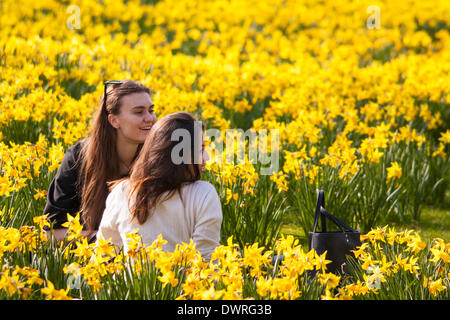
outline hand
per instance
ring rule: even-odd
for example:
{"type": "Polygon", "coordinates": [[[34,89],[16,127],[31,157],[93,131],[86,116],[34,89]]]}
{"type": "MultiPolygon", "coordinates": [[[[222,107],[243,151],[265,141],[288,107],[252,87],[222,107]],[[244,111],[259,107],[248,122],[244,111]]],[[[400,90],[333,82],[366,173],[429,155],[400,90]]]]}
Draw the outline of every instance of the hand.
{"type": "MultiPolygon", "coordinates": [[[[58,242],[60,242],[64,240],[66,236],[68,229],[66,228],[59,228],[57,229],[53,229],[53,231],[54,239],[58,242]]],[[[82,229],[81,234],[88,239],[88,242],[91,242],[96,235],[97,231],[91,231],[83,230],[82,229]]],[[[48,240],[49,239],[51,238],[51,231],[46,229],[45,234],[48,240]]]]}

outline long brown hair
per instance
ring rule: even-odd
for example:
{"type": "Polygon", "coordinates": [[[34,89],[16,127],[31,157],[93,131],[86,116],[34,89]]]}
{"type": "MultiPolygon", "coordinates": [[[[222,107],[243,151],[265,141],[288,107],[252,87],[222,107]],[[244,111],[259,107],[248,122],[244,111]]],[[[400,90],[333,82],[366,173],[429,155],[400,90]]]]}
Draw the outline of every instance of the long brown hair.
{"type": "MultiPolygon", "coordinates": [[[[78,181],[78,186],[81,187],[81,218],[85,227],[91,232],[98,229],[103,213],[108,192],[107,182],[120,178],[120,162],[116,146],[117,134],[116,129],[108,122],[108,114],[120,114],[121,102],[123,97],[129,94],[143,92],[150,94],[149,88],[135,81],[129,80],[125,80],[118,84],[113,84],[109,86],[106,95],[106,105],[103,104],[104,95],[102,97],[101,102],[94,118],[89,136],[85,139],[80,153],[81,169],[78,181]]],[[[142,144],[138,146],[136,157],[142,147],[142,144]]]]}
{"type": "MultiPolygon", "coordinates": [[[[137,219],[139,224],[143,224],[151,215],[151,211],[159,201],[163,201],[170,198],[176,191],[180,192],[182,186],[187,183],[196,181],[200,179],[201,173],[198,166],[194,165],[195,155],[199,151],[194,149],[197,144],[195,142],[197,130],[194,129],[196,120],[192,115],[186,112],[177,112],[166,116],[162,118],[155,123],[146,139],[141,151],[132,168],[130,178],[129,205],[132,198],[136,199],[131,210],[132,219],[137,219]],[[177,164],[172,160],[172,150],[180,142],[176,141],[172,141],[172,133],[178,129],[184,129],[188,131],[190,135],[190,149],[189,153],[190,161],[177,164]]],[[[202,123],[202,131],[206,130],[202,123]]]]}

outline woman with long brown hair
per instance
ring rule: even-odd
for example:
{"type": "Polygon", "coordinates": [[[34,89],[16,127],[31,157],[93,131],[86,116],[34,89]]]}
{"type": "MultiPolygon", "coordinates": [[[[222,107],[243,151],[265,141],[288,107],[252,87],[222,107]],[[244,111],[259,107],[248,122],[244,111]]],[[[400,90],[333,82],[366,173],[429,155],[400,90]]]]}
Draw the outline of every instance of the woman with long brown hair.
{"type": "Polygon", "coordinates": [[[74,215],[81,211],[81,220],[84,227],[83,234],[92,239],[100,223],[108,192],[107,182],[129,175],[130,168],[137,156],[152,126],[156,120],[149,88],[135,81],[129,80],[123,81],[106,81],[104,95],[92,123],[91,130],[87,138],[81,140],[67,150],[63,160],[49,188],[44,214],[49,214],[48,219],[53,225],[54,236],[58,240],[62,240],[65,236],[67,229],[62,227],[63,223],[67,221],[67,213],[74,215]]]}
{"type": "Polygon", "coordinates": [[[110,238],[115,245],[124,247],[124,252],[127,252],[127,234],[137,229],[145,244],[151,244],[160,234],[167,242],[163,249],[172,252],[177,244],[183,242],[187,243],[192,239],[203,257],[208,260],[215,247],[219,245],[222,214],[220,199],[214,187],[208,182],[200,180],[202,171],[209,156],[204,148],[204,127],[187,112],[178,112],[166,116],[156,122],[152,128],[131,170],[130,177],[116,183],[106,201],[106,206],[97,236],[106,239],[110,238]],[[181,143],[178,138],[182,138],[181,143]]]}

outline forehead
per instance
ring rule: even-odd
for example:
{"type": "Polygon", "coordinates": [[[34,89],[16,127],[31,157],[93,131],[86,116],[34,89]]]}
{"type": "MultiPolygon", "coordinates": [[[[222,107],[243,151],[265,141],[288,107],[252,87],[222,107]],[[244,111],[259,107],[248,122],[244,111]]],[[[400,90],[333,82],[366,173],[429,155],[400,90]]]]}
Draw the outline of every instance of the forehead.
{"type": "Polygon", "coordinates": [[[131,109],[132,108],[136,106],[150,107],[153,104],[151,99],[149,95],[145,92],[136,92],[138,93],[133,93],[126,95],[121,98],[121,108],[131,109]]]}

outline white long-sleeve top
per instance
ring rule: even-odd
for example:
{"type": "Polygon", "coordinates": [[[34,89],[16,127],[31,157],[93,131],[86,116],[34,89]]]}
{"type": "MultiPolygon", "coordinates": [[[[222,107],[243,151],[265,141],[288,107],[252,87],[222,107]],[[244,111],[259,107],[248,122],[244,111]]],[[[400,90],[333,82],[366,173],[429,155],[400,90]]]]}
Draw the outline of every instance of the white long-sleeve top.
{"type": "MultiPolygon", "coordinates": [[[[110,193],[107,198],[106,205],[96,238],[111,239],[112,243],[120,247],[124,246],[124,253],[128,251],[126,235],[136,229],[141,236],[143,243],[149,245],[160,235],[168,242],[163,246],[163,250],[170,252],[174,251],[176,244],[187,243],[192,239],[197,249],[205,259],[209,260],[211,254],[219,244],[222,219],[222,211],[219,197],[213,185],[208,182],[199,180],[181,187],[181,192],[184,203],[180,199],[179,193],[175,192],[172,197],[164,201],[160,201],[155,207],[152,214],[142,226],[134,218],[131,222],[131,215],[128,205],[128,194],[129,180],[123,180],[110,193]]],[[[134,202],[132,198],[130,205],[130,209],[134,202]]]]}

